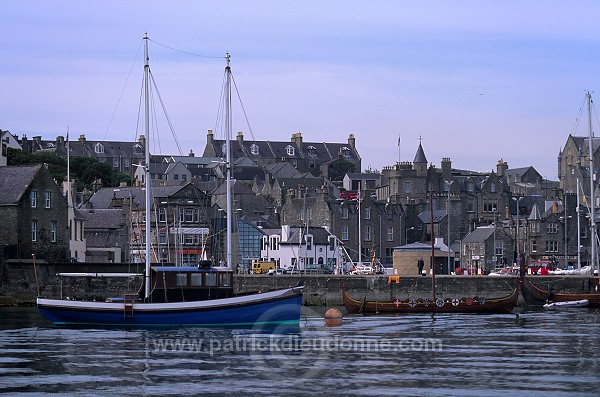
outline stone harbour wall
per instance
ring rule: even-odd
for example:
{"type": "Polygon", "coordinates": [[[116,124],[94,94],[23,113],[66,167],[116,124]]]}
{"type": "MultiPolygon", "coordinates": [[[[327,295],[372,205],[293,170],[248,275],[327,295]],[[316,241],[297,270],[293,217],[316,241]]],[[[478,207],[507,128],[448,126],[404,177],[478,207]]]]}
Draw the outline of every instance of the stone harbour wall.
{"type": "MultiPolygon", "coordinates": [[[[430,276],[399,276],[397,282],[389,283],[389,276],[329,275],[235,275],[234,290],[238,293],[265,291],[304,284],[304,304],[308,306],[342,306],[342,298],[340,290],[342,285],[354,298],[384,301],[392,301],[396,299],[425,298],[431,297],[432,282],[430,276]]],[[[481,296],[491,298],[508,295],[515,286],[515,278],[507,277],[473,276],[436,276],[436,296],[454,298],[481,296]]],[[[34,305],[37,294],[35,273],[31,261],[0,263],[0,305],[34,305]]],[[[62,297],[93,298],[101,300],[110,296],[121,296],[125,293],[137,292],[141,286],[141,276],[124,278],[62,278],[62,297]]],[[[37,263],[36,267],[40,296],[60,298],[61,288],[61,278],[56,275],[60,272],[84,272],[88,273],[131,272],[141,273],[142,269],[134,265],[122,264],[101,264],[67,263],[57,264],[37,263]]],[[[561,276],[530,276],[531,280],[538,285],[558,291],[584,293],[600,293],[599,277],[561,276]]]]}

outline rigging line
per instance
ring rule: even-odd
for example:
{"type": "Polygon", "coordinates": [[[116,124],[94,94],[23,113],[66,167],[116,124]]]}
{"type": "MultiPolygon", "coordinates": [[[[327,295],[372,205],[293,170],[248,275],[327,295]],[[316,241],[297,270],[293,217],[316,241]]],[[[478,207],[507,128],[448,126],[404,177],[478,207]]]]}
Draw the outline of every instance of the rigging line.
{"type": "Polygon", "coordinates": [[[221,56],[210,56],[199,54],[197,54],[177,49],[176,48],[165,45],[149,38],[148,39],[148,40],[158,45],[172,50],[178,52],[193,56],[205,58],[218,59],[225,59],[225,57],[221,56]]]}
{"type": "Polygon", "coordinates": [[[585,95],[584,97],[581,104],[576,118],[572,129],[571,131],[571,135],[576,136],[576,134],[583,110],[585,102],[585,95]]]}
{"type": "Polygon", "coordinates": [[[221,95],[220,95],[218,107],[216,120],[215,121],[215,125],[214,129],[215,133],[221,132],[223,136],[223,139],[226,139],[225,132],[219,129],[219,125],[224,124],[224,109],[226,82],[227,77],[227,73],[225,73],[223,78],[221,95]]]}
{"type": "Polygon", "coordinates": [[[239,102],[243,113],[250,133],[253,141],[255,141],[255,138],[251,127],[249,121],[245,108],[241,99],[241,97],[236,83],[233,74],[232,75],[232,79],[239,102]]]}
{"type": "Polygon", "coordinates": [[[143,44],[143,39],[142,39],[139,46],[126,79],[116,104],[110,119],[104,135],[103,140],[105,140],[113,121],[118,107],[122,98],[133,69],[143,44]]]}
{"type": "Polygon", "coordinates": [[[159,91],[155,81],[152,73],[150,73],[150,76],[157,95],[162,108],[166,119],[173,137],[175,141],[177,147],[179,151],[180,156],[184,156],[180,146],[179,141],[175,133],[174,128],[161,95],[159,91]]]}

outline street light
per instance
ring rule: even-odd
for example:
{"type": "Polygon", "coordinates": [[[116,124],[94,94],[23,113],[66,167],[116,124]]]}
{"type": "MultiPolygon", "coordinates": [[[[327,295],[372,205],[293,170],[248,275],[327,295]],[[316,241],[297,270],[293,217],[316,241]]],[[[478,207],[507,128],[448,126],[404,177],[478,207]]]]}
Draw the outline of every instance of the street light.
{"type": "Polygon", "coordinates": [[[447,232],[448,248],[448,272],[452,272],[454,266],[451,267],[450,244],[451,246],[450,231],[451,231],[450,224],[450,186],[455,182],[453,181],[445,181],[447,185],[447,228],[448,228],[447,232]]]}
{"type": "Polygon", "coordinates": [[[493,238],[494,242],[494,246],[493,250],[494,254],[493,259],[494,257],[494,267],[497,267],[498,263],[496,247],[496,222],[497,208],[493,208],[494,219],[493,224],[494,229],[493,238]]]}
{"type": "Polygon", "coordinates": [[[517,259],[519,266],[520,264],[520,257],[519,236],[520,219],[519,214],[519,206],[520,200],[524,198],[526,196],[523,196],[518,198],[516,197],[512,197],[512,201],[513,199],[517,204],[517,213],[516,211],[517,216],[516,235],[517,255],[517,259]]]}

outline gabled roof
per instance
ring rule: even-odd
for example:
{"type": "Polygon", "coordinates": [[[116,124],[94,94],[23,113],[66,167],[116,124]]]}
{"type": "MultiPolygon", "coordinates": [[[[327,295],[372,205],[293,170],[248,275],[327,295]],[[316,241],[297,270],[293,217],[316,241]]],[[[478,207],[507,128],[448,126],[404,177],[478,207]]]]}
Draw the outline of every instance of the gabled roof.
{"type": "Polygon", "coordinates": [[[0,186],[2,187],[0,190],[0,205],[13,205],[19,203],[25,193],[29,187],[35,176],[42,166],[43,165],[29,165],[25,166],[10,166],[0,167],[0,186]]]}
{"type": "Polygon", "coordinates": [[[493,235],[495,228],[494,226],[486,226],[482,227],[478,227],[473,231],[463,238],[462,243],[480,243],[486,241],[489,237],[493,235]]]}
{"type": "MultiPolygon", "coordinates": [[[[94,193],[90,199],[89,202],[94,209],[111,209],[112,199],[131,199],[132,206],[142,209],[145,209],[145,188],[137,187],[127,187],[123,188],[103,188],[94,193]]],[[[153,186],[151,192],[153,198],[162,197],[170,197],[190,184],[189,182],[184,185],[153,186]]]]}
{"type": "Polygon", "coordinates": [[[82,209],[81,211],[87,220],[86,227],[86,232],[98,229],[119,229],[124,222],[123,215],[123,211],[122,207],[117,209],[82,209]]]}
{"type": "MultiPolygon", "coordinates": [[[[434,223],[438,223],[443,219],[445,218],[447,214],[445,210],[434,210],[433,213],[433,221],[434,223]]],[[[422,211],[418,216],[422,223],[429,224],[431,221],[431,212],[429,211],[422,211]]]]}
{"type": "Polygon", "coordinates": [[[538,221],[542,219],[542,217],[537,203],[534,203],[530,214],[528,220],[533,221],[538,221]]]}

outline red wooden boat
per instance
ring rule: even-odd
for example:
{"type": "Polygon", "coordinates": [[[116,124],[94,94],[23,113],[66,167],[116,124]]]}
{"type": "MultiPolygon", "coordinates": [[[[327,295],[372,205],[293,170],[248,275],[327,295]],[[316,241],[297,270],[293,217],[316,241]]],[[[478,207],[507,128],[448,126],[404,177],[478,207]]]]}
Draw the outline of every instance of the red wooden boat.
{"type": "Polygon", "coordinates": [[[509,313],[513,310],[517,303],[519,292],[518,283],[511,294],[504,297],[487,299],[482,296],[477,297],[445,298],[439,297],[434,301],[430,299],[397,299],[393,301],[375,301],[367,300],[366,296],[362,299],[356,299],[350,296],[342,285],[343,304],[350,313],[368,313],[372,314],[377,313],[482,313],[509,313]]]}
{"type": "Polygon", "coordinates": [[[600,307],[600,293],[563,293],[545,289],[534,284],[526,277],[521,278],[521,291],[526,304],[530,306],[541,306],[549,301],[556,302],[562,302],[584,300],[589,300],[589,307],[600,307]]]}

